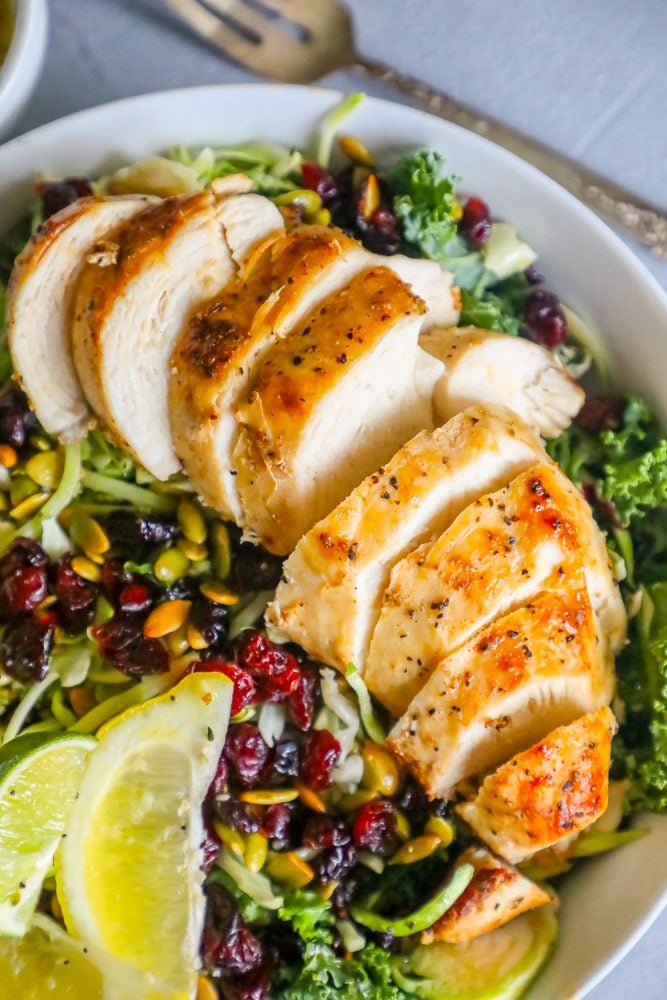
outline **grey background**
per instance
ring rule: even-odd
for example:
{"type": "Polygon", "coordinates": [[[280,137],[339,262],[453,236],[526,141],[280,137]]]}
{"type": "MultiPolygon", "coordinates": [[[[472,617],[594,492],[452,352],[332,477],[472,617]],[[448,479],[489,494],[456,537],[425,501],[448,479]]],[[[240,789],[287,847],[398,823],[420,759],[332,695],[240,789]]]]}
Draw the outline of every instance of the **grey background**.
{"type": "MultiPolygon", "coordinates": [[[[413,74],[565,151],[667,208],[667,0],[381,0],[351,0],[361,51],[413,74]]],[[[51,34],[44,74],[32,101],[12,132],[16,134],[73,111],[125,96],[186,85],[250,81],[252,75],[220,58],[196,40],[155,0],[51,0],[51,34]]],[[[667,999],[667,912],[618,968],[592,995],[592,1000],[667,999]]],[[[640,250],[640,255],[667,290],[667,264],[640,250]]],[[[359,83],[349,73],[331,75],[326,83],[344,90],[359,89],[359,83]]],[[[380,96],[390,96],[380,88],[368,88],[380,96]]],[[[600,914],[600,920],[614,920],[614,914],[600,914]]]]}

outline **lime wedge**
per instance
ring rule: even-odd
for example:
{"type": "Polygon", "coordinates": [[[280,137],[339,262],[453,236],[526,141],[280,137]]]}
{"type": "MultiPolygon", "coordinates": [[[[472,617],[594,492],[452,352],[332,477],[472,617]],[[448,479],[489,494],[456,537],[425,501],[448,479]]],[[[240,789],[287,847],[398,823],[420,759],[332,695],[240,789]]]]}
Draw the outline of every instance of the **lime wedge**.
{"type": "Polygon", "coordinates": [[[70,934],[168,985],[172,996],[194,996],[204,909],[201,845],[204,837],[201,807],[224,744],[234,685],[221,673],[194,673],[165,694],[128,710],[99,731],[67,830],[56,858],[57,893],[70,934]]]}
{"type": "Polygon", "coordinates": [[[87,757],[95,742],[92,737],[75,734],[51,734],[20,735],[0,749],[0,934],[20,936],[24,933],[35,910],[43,880],[49,869],[73,807],[87,757]]]}

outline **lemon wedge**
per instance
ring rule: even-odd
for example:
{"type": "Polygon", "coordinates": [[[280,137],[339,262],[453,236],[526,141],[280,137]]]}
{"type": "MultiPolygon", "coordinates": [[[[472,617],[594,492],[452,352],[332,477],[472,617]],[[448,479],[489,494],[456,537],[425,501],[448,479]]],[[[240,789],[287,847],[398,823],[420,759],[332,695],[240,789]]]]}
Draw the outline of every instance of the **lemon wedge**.
{"type": "Polygon", "coordinates": [[[170,995],[164,989],[152,989],[138,970],[70,938],[55,922],[41,914],[36,914],[32,925],[22,938],[0,937],[0,980],[4,995],[29,1000],[123,1000],[133,999],[159,1000],[170,995]]]}
{"type": "Polygon", "coordinates": [[[29,734],[12,739],[0,751],[0,934],[20,936],[25,932],[36,907],[43,880],[53,861],[54,855],[72,810],[86,759],[95,742],[92,737],[70,734],[29,734]]]}
{"type": "Polygon", "coordinates": [[[98,742],[90,755],[67,831],[56,857],[57,894],[70,934],[145,973],[151,983],[167,984],[170,998],[195,996],[199,945],[203,923],[204,906],[201,844],[205,838],[200,807],[214,774],[226,735],[233,685],[222,673],[194,673],[161,696],[128,710],[98,731],[98,742]]]}

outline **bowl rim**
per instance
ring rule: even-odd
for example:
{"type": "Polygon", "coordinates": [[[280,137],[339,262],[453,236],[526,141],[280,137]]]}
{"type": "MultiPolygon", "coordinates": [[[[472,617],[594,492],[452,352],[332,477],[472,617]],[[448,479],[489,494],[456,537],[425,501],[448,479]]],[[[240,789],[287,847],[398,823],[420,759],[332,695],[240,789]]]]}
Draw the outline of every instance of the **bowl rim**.
{"type": "Polygon", "coordinates": [[[6,129],[22,109],[37,81],[45,56],[48,31],[48,0],[14,0],[13,4],[15,20],[11,41],[5,58],[0,67],[0,128],[6,129]]]}
{"type": "MultiPolygon", "coordinates": [[[[453,123],[441,119],[428,112],[400,102],[369,96],[365,103],[369,109],[391,106],[425,122],[437,121],[446,125],[448,130],[464,142],[478,147],[482,153],[489,149],[515,171],[528,172],[543,188],[550,197],[565,205],[598,240],[606,244],[628,271],[628,280],[636,282],[655,304],[667,323],[667,292],[639,258],[611,227],[559,184],[535,167],[489,140],[453,123]]],[[[33,141],[51,144],[65,125],[84,128],[103,114],[122,114],[128,109],[145,115],[148,120],[158,107],[171,100],[196,102],[207,94],[211,97],[223,93],[233,99],[236,94],[241,101],[244,94],[272,92],[318,95],[323,105],[328,101],[333,104],[343,96],[343,92],[333,88],[255,82],[236,84],[207,84],[146,93],[107,102],[66,115],[44,124],[0,145],[0,169],[6,157],[11,160],[14,153],[19,157],[29,151],[33,141]]],[[[636,923],[632,930],[608,957],[591,966],[585,979],[568,999],[581,998],[595,988],[627,955],[667,906],[667,881],[658,895],[636,923]]],[[[652,816],[660,824],[666,817],[652,816]]],[[[321,106],[320,113],[328,109],[321,106]]]]}

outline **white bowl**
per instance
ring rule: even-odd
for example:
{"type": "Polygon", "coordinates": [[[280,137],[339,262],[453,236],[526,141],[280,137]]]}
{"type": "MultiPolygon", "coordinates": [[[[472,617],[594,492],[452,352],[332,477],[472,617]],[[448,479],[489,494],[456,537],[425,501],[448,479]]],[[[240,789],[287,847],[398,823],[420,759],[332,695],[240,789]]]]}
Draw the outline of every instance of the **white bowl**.
{"type": "MultiPolygon", "coordinates": [[[[452,171],[462,177],[464,189],[488,199],[495,214],[514,222],[540,255],[540,268],[563,299],[602,333],[625,385],[643,390],[667,420],[667,296],[625,245],[598,219],[559,186],[512,155],[473,134],[421,112],[370,98],[346,127],[373,149],[428,146],[442,150],[452,171]]],[[[301,147],[308,142],[320,118],[340,97],[333,92],[314,88],[258,85],[197,88],[144,96],[88,110],[43,127],[0,148],[0,216],[9,223],[8,212],[18,214],[29,195],[31,176],[40,169],[56,174],[95,174],[111,166],[175,145],[227,144],[260,137],[301,147]]],[[[649,837],[582,865],[565,886],[562,896],[561,935],[555,955],[531,994],[533,1000],[572,1000],[583,997],[618,963],[667,903],[667,817],[646,817],[649,837]]]]}
{"type": "Polygon", "coordinates": [[[26,104],[37,82],[43,64],[48,33],[48,15],[47,0],[13,0],[15,15],[15,25],[8,53],[0,68],[0,134],[5,133],[26,104]]]}

